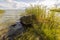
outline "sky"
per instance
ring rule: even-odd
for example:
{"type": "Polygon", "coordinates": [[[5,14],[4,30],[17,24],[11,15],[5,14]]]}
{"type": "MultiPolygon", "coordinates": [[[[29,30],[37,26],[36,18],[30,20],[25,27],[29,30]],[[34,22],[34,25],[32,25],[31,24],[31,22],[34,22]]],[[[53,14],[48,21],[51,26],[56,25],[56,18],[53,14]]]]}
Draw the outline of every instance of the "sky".
{"type": "Polygon", "coordinates": [[[56,4],[58,6],[60,6],[60,0],[56,1],[58,0],[0,0],[0,9],[25,9],[25,8],[30,6],[30,4],[34,5],[38,5],[36,4],[41,5],[45,6],[50,7],[56,4]]]}

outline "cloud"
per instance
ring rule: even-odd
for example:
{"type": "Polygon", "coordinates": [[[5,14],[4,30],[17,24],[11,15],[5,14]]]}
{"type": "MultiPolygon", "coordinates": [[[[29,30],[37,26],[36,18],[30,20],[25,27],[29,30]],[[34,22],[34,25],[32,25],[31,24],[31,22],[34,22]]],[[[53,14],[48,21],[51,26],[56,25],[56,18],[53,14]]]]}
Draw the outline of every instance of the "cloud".
{"type": "Polygon", "coordinates": [[[25,2],[19,2],[12,0],[7,0],[4,2],[0,2],[0,9],[22,9],[29,6],[30,5],[25,2]]]}
{"type": "Polygon", "coordinates": [[[28,3],[31,2],[35,2],[39,0],[14,0],[20,2],[24,2],[28,3]]]}
{"type": "Polygon", "coordinates": [[[13,2],[15,0],[4,0],[7,2],[13,2]]]}
{"type": "Polygon", "coordinates": [[[29,3],[24,2],[20,2],[14,1],[16,8],[22,8],[30,6],[29,5],[29,3]]]}
{"type": "Polygon", "coordinates": [[[56,1],[49,0],[47,1],[47,0],[40,3],[40,4],[45,6],[50,7],[54,5],[56,1]]]}
{"type": "Polygon", "coordinates": [[[55,2],[57,1],[55,0],[26,0],[28,1],[24,0],[5,0],[2,2],[0,2],[0,10],[1,8],[4,9],[23,9],[29,6],[31,5],[29,4],[36,5],[37,4],[47,6],[49,7],[54,5],[54,4],[58,4],[59,6],[60,4],[57,3],[60,3],[60,1],[59,1],[56,3],[55,2]]]}
{"type": "Polygon", "coordinates": [[[13,8],[12,5],[14,4],[4,3],[0,3],[0,9],[4,9],[13,8]]]}

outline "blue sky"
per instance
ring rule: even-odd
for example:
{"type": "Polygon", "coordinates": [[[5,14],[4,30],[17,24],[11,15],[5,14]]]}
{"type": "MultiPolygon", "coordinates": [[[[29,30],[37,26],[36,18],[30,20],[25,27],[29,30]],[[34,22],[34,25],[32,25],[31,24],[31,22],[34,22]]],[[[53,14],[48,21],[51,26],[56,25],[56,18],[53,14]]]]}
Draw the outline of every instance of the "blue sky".
{"type": "Polygon", "coordinates": [[[5,0],[0,0],[0,2],[1,2],[5,0]]]}
{"type": "Polygon", "coordinates": [[[0,0],[0,9],[17,9],[21,8],[22,10],[22,8],[30,6],[30,4],[34,5],[38,4],[39,1],[39,4],[46,6],[50,6],[57,3],[60,4],[60,0],[58,0],[58,3],[57,0],[0,0]]]}

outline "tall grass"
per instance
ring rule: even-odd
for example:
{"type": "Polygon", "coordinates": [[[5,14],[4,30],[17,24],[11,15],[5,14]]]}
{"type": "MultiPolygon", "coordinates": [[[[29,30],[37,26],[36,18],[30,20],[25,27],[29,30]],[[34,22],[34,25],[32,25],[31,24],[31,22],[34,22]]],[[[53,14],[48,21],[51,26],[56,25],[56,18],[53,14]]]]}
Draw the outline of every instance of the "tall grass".
{"type": "MultiPolygon", "coordinates": [[[[56,11],[50,10],[48,13],[46,12],[46,8],[40,6],[34,6],[34,7],[31,6],[31,7],[27,8],[25,11],[26,15],[34,15],[35,16],[35,19],[32,20],[32,24],[34,25],[32,26],[33,28],[29,28],[29,29],[27,29],[27,31],[25,33],[23,33],[23,35],[21,36],[21,38],[19,38],[19,40],[60,40],[60,39],[58,39],[57,34],[60,33],[58,29],[58,32],[56,30],[57,30],[57,28],[59,27],[60,24],[59,23],[60,23],[60,21],[58,23],[56,19],[55,13],[56,14],[56,11]],[[49,14],[47,15],[47,14],[49,14]]],[[[27,19],[23,21],[26,21],[27,20],[27,21],[31,19],[27,19]]],[[[32,19],[33,17],[31,18],[32,19]]],[[[29,21],[29,22],[31,22],[29,21]]],[[[60,34],[59,34],[60,35],[60,34]]]]}

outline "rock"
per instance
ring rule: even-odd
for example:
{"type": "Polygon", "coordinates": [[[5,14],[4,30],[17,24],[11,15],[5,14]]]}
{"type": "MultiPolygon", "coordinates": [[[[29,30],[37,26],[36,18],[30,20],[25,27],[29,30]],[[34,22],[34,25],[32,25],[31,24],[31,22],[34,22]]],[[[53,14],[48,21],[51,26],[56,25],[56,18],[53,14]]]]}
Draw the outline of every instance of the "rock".
{"type": "Polygon", "coordinates": [[[9,25],[8,31],[5,36],[2,37],[5,39],[11,40],[15,39],[15,36],[16,38],[19,34],[19,36],[23,34],[21,33],[24,33],[28,28],[32,27],[32,16],[23,16],[22,18],[21,16],[20,22],[16,22],[16,23],[10,26],[9,25]],[[25,20],[24,21],[24,19],[25,19],[25,20]],[[25,23],[24,24],[24,22],[25,22],[25,23]]]}
{"type": "Polygon", "coordinates": [[[24,30],[24,28],[23,28],[21,23],[19,22],[17,22],[17,23],[10,26],[8,32],[7,31],[6,36],[5,34],[3,38],[7,39],[8,37],[8,39],[13,38],[13,39],[20,34],[22,34],[22,33],[24,30]]]}

